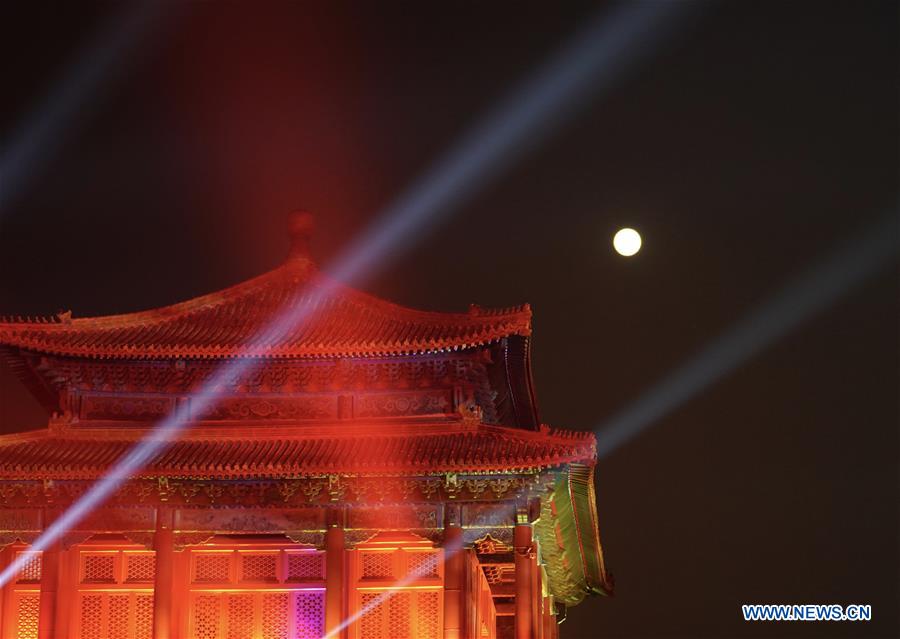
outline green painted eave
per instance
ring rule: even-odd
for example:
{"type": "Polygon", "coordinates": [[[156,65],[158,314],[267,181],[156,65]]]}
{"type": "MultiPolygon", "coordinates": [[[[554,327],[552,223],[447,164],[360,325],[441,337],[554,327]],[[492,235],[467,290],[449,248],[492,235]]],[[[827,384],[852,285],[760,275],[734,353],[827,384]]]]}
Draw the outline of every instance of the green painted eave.
{"type": "Polygon", "coordinates": [[[593,482],[593,465],[571,464],[556,473],[552,486],[542,498],[540,518],[535,522],[535,531],[548,580],[548,589],[556,601],[569,606],[579,604],[588,594],[611,595],[613,590],[612,578],[606,572],[599,538],[595,494],[593,482]]]}

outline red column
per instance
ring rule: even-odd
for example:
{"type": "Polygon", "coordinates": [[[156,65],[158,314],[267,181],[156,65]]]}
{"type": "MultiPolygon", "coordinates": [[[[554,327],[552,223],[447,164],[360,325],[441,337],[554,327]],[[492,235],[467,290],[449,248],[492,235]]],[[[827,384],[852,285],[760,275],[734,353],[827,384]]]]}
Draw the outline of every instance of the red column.
{"type": "Polygon", "coordinates": [[[172,514],[168,509],[160,509],[157,514],[157,526],[154,536],[155,564],[154,591],[154,610],[153,633],[154,639],[169,639],[173,636],[172,629],[173,618],[172,609],[174,594],[174,536],[172,514]]]}
{"type": "Polygon", "coordinates": [[[533,639],[534,634],[532,621],[533,617],[533,606],[535,605],[533,567],[532,527],[527,521],[527,514],[524,518],[520,515],[519,521],[514,529],[514,556],[516,597],[515,602],[515,639],[533,639]]]}
{"type": "Polygon", "coordinates": [[[327,524],[325,535],[326,567],[325,620],[326,636],[330,639],[335,639],[346,636],[346,628],[339,631],[335,630],[344,622],[345,612],[345,538],[343,516],[343,511],[334,511],[329,513],[330,520],[327,524]]]}
{"type": "Polygon", "coordinates": [[[56,634],[61,637],[70,637],[70,627],[72,623],[73,609],[76,604],[77,586],[77,572],[79,555],[78,546],[60,549],[60,561],[56,617],[56,634]]]}
{"type": "MultiPolygon", "coordinates": [[[[5,585],[0,588],[0,637],[6,637],[6,627],[10,617],[8,610],[9,606],[9,593],[11,590],[11,585],[5,585]]],[[[12,560],[13,555],[12,547],[8,545],[0,550],[0,570],[5,570],[12,560]]]]}
{"type": "Polygon", "coordinates": [[[61,549],[59,542],[55,542],[41,553],[41,563],[40,604],[38,631],[38,639],[57,639],[61,636],[57,629],[57,610],[60,569],[61,549]]]}
{"type": "Polygon", "coordinates": [[[465,604],[464,599],[465,565],[465,556],[463,548],[462,528],[456,523],[448,523],[444,530],[444,639],[464,639],[464,620],[465,604]]]}

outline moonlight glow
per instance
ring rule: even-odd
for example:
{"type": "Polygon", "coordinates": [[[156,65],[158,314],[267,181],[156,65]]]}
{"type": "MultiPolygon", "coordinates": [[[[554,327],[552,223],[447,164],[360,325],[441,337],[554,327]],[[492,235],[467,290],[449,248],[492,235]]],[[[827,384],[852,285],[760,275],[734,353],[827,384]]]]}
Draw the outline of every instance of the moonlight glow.
{"type": "Polygon", "coordinates": [[[642,244],[640,235],[636,230],[629,228],[623,228],[616,233],[613,239],[613,245],[615,249],[620,255],[628,257],[636,254],[640,249],[642,244]]]}

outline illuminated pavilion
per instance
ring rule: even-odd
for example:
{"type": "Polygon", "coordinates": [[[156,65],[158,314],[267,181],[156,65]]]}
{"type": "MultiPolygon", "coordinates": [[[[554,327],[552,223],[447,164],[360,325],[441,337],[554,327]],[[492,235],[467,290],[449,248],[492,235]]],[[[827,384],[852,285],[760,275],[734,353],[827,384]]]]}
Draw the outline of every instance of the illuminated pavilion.
{"type": "Polygon", "coordinates": [[[593,434],[549,428],[539,420],[531,374],[529,306],[492,310],[472,306],[466,314],[426,312],[398,306],[329,280],[308,257],[308,225],[298,224],[290,257],[276,269],[230,288],[155,310],[104,317],[7,318],[0,322],[0,353],[52,416],[46,429],[0,435],[0,569],[22,554],[27,561],[0,596],[0,634],[4,639],[73,638],[319,639],[328,632],[347,639],[516,637],[554,639],[567,606],[578,604],[588,594],[611,594],[598,536],[593,481],[595,442],[593,434]],[[177,409],[191,417],[187,427],[110,498],[43,552],[28,550],[44,528],[168,414],[177,409]],[[281,309],[313,304],[316,313],[271,344],[253,340],[281,309]],[[249,357],[253,365],[229,377],[215,406],[199,407],[194,394],[219,367],[249,357]]]}

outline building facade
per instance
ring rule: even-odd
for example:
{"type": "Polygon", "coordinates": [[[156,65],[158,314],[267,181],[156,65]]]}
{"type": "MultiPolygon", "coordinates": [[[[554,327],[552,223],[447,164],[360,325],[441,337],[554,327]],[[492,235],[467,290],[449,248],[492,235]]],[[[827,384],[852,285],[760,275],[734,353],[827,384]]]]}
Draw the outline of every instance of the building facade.
{"type": "Polygon", "coordinates": [[[564,610],[591,594],[611,594],[598,537],[593,483],[594,435],[549,428],[539,420],[530,370],[531,311],[526,307],[452,314],[425,312],[398,306],[344,286],[319,272],[306,251],[309,221],[298,220],[291,256],[277,269],[230,288],[165,308],[107,317],[7,318],[0,323],[0,348],[8,364],[53,415],[45,430],[0,435],[0,563],[22,563],[0,595],[0,638],[151,639],[454,638],[506,637],[545,639],[557,638],[564,610]],[[186,426],[162,445],[103,502],[41,552],[29,545],[135,445],[155,436],[157,423],[176,412],[186,418],[186,426]],[[300,318],[275,335],[264,328],[293,309],[300,318]],[[200,390],[215,393],[215,401],[203,401],[200,390]]]}

